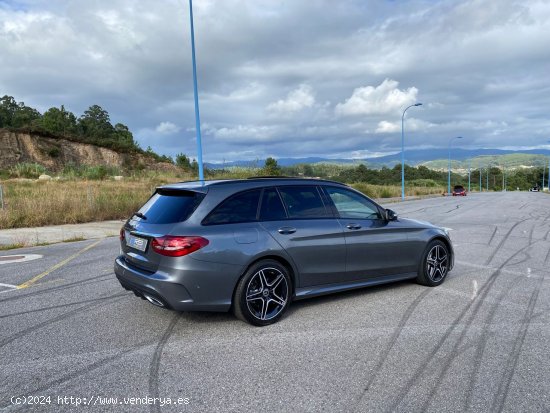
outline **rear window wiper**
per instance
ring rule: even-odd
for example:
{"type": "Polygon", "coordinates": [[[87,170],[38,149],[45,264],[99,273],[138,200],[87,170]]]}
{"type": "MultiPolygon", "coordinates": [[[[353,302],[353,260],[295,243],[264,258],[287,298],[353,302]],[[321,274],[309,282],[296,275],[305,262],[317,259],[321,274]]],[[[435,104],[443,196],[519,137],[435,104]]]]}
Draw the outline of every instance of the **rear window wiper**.
{"type": "Polygon", "coordinates": [[[139,212],[135,212],[134,211],[133,216],[136,216],[144,220],[148,219],[147,218],[143,213],[139,212]]]}

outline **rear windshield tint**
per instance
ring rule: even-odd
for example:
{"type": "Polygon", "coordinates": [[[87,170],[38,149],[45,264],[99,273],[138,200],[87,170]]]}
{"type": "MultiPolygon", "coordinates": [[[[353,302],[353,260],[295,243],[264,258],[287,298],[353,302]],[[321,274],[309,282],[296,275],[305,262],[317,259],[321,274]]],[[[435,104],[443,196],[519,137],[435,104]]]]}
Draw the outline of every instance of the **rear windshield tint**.
{"type": "Polygon", "coordinates": [[[148,224],[166,224],[182,222],[188,219],[198,206],[204,197],[204,194],[197,193],[189,191],[177,190],[167,190],[159,189],[138,212],[142,214],[147,218],[144,221],[148,224]]]}

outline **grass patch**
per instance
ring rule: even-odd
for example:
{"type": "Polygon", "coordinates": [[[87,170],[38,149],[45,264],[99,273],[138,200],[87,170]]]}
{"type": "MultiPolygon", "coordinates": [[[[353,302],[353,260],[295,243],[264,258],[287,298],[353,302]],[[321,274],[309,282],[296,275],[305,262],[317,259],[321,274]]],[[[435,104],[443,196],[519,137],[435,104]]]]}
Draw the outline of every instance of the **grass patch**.
{"type": "Polygon", "coordinates": [[[109,181],[4,181],[2,185],[4,189],[5,207],[0,213],[0,229],[28,227],[38,227],[47,225],[74,224],[86,222],[120,219],[127,218],[130,214],[143,205],[157,186],[169,182],[174,182],[178,179],[166,180],[145,180],[109,181]]]}
{"type": "MultiPolygon", "coordinates": [[[[120,181],[108,180],[83,180],[80,175],[92,177],[103,176],[106,170],[99,168],[86,168],[74,169],[72,177],[69,166],[64,175],[70,179],[49,181],[19,180],[6,180],[1,182],[4,192],[4,209],[0,211],[0,229],[28,227],[37,227],[49,225],[73,224],[96,221],[126,219],[146,202],[156,187],[163,184],[196,179],[194,175],[187,174],[169,175],[152,171],[138,171],[120,181]]],[[[396,184],[383,186],[364,183],[356,183],[351,186],[372,198],[385,198],[400,197],[402,188],[396,184]]],[[[440,194],[446,189],[424,181],[422,186],[411,186],[406,188],[406,196],[440,194]]],[[[235,168],[216,175],[210,175],[208,179],[234,179],[257,175],[257,169],[235,168]]],[[[66,242],[81,241],[82,237],[74,237],[66,242]]],[[[118,170],[108,170],[109,174],[118,172],[118,170]]],[[[30,165],[29,170],[37,171],[30,165]]]]}
{"type": "Polygon", "coordinates": [[[15,249],[22,248],[26,246],[26,244],[24,243],[17,242],[15,243],[2,245],[1,243],[0,246],[0,251],[15,249]]]}
{"type": "MultiPolygon", "coordinates": [[[[393,185],[375,185],[364,183],[355,183],[350,186],[372,198],[379,199],[399,197],[401,196],[401,186],[393,185]]],[[[426,186],[406,186],[405,191],[405,196],[419,196],[439,194],[445,191],[445,187],[434,185],[428,185],[426,186]]]]}
{"type": "Polygon", "coordinates": [[[86,238],[82,236],[75,236],[62,240],[62,242],[66,243],[82,241],[86,240],[86,238]]]}

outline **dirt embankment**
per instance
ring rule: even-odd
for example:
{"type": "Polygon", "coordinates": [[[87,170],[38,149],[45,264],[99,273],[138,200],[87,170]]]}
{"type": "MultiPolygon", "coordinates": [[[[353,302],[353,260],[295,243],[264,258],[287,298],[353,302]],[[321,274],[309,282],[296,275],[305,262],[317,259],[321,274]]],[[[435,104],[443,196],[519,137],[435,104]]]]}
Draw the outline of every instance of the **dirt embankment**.
{"type": "Polygon", "coordinates": [[[120,153],[110,149],[88,144],[53,138],[48,138],[31,134],[14,132],[0,129],[0,169],[8,169],[20,163],[27,162],[40,164],[52,171],[59,171],[66,165],[86,165],[95,166],[102,165],[133,169],[145,169],[163,171],[177,171],[176,166],[168,163],[158,162],[150,156],[139,154],[120,153]]]}

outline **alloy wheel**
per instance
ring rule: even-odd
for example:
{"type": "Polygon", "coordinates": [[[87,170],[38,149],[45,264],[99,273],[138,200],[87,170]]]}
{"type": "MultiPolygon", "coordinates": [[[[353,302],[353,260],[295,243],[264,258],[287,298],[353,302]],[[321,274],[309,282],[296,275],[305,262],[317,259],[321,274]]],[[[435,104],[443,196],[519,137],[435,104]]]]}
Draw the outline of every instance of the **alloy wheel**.
{"type": "Polygon", "coordinates": [[[275,268],[269,267],[258,270],[251,278],[246,289],[246,303],[250,314],[259,320],[266,321],[274,318],[284,309],[287,303],[289,294],[288,284],[285,275],[279,270],[275,268]]]}
{"type": "Polygon", "coordinates": [[[439,282],[446,276],[448,268],[448,254],[445,248],[441,245],[434,245],[431,249],[427,255],[426,262],[426,269],[428,277],[434,282],[439,282]]]}

